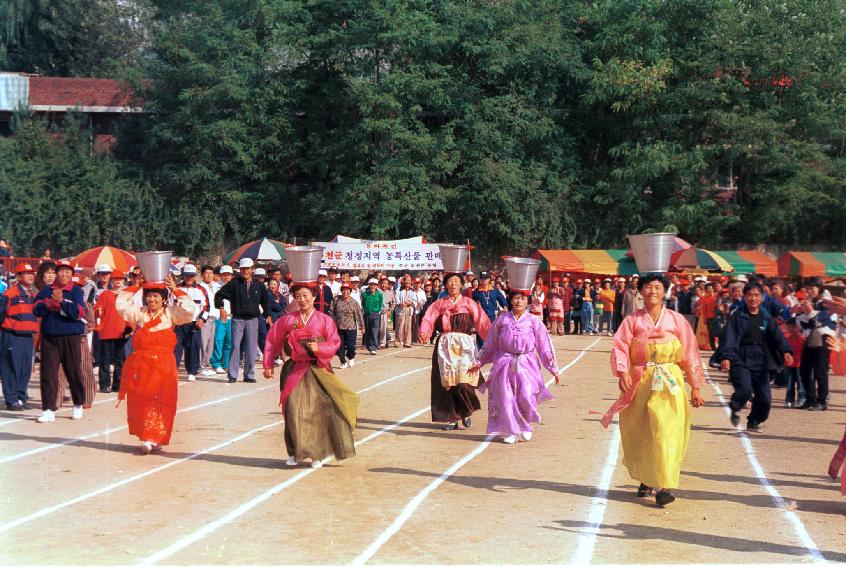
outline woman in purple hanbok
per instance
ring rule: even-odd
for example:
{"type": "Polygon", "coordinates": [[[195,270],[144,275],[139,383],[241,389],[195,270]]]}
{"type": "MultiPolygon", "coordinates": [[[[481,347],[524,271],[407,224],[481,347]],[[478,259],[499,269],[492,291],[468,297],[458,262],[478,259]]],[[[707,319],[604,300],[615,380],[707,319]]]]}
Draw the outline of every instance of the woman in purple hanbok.
{"type": "Polygon", "coordinates": [[[559,381],[557,362],[549,334],[540,318],[532,316],[527,310],[529,299],[527,293],[515,292],[511,298],[512,310],[499,316],[493,324],[470,372],[478,372],[483,365],[492,363],[493,367],[485,383],[478,388],[483,394],[487,389],[489,394],[488,409],[489,417],[487,429],[488,434],[501,434],[505,443],[515,443],[520,437],[528,442],[532,436],[532,422],[540,423],[541,419],[537,411],[537,404],[553,397],[545,386],[541,371],[541,364],[559,381]]]}

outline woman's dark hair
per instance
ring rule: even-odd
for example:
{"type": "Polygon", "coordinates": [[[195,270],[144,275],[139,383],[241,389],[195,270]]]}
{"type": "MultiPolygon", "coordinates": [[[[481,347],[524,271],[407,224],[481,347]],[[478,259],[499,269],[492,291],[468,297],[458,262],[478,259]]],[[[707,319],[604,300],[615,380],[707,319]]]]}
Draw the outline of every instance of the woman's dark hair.
{"type": "Polygon", "coordinates": [[[744,286],[743,290],[743,294],[745,295],[754,289],[756,289],[763,295],[764,292],[763,285],[757,281],[750,281],[744,286]]]}
{"type": "Polygon", "coordinates": [[[293,297],[300,289],[308,289],[313,297],[317,297],[317,288],[313,286],[309,285],[301,284],[295,284],[290,287],[290,293],[293,297]]]}
{"type": "Polygon", "coordinates": [[[655,281],[661,282],[664,288],[665,292],[669,289],[670,283],[664,274],[655,272],[657,273],[648,273],[643,275],[638,278],[637,287],[638,291],[642,291],[643,287],[655,281]]]}
{"type": "Polygon", "coordinates": [[[458,273],[449,273],[444,275],[444,278],[442,283],[446,286],[446,285],[450,279],[454,278],[454,277],[459,279],[459,280],[462,285],[464,282],[462,275],[458,273]]]}
{"type": "Polygon", "coordinates": [[[824,283],[821,277],[812,277],[807,280],[805,284],[806,287],[813,286],[818,287],[821,291],[824,287],[824,283]]]}
{"type": "Polygon", "coordinates": [[[47,271],[51,270],[56,271],[56,263],[51,261],[43,261],[40,265],[37,271],[34,284],[38,291],[44,287],[44,275],[47,271]]]}
{"type": "Polygon", "coordinates": [[[145,288],[143,291],[143,298],[145,302],[148,295],[151,294],[157,294],[161,296],[163,300],[163,302],[167,302],[169,295],[167,288],[164,287],[160,288],[145,288]]]}
{"type": "Polygon", "coordinates": [[[522,291],[514,290],[509,292],[507,299],[508,307],[509,311],[512,307],[512,301],[515,296],[519,295],[529,300],[529,294],[522,291]]]}

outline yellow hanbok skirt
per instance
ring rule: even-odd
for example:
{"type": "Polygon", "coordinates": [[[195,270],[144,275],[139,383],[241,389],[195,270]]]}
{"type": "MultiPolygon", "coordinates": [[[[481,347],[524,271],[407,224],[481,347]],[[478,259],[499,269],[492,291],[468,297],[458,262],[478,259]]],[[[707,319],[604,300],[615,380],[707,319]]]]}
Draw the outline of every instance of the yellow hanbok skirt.
{"type": "Polygon", "coordinates": [[[688,391],[682,370],[677,363],[682,359],[682,343],[676,339],[668,342],[658,343],[650,342],[647,348],[649,359],[632,403],[619,414],[619,425],[624,456],[623,462],[632,478],[651,487],[660,488],[677,488],[679,484],[680,469],[688,446],[691,422],[691,411],[688,391]]]}

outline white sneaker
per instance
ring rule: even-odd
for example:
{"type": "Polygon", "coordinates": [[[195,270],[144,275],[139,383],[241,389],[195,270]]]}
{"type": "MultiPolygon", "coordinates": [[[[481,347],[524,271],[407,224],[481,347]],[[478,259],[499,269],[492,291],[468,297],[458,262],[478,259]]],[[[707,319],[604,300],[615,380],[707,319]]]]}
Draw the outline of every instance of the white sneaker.
{"type": "Polygon", "coordinates": [[[283,360],[280,358],[276,358],[274,362],[275,366],[282,366],[283,364],[283,360]]]}
{"type": "Polygon", "coordinates": [[[196,376],[192,374],[188,374],[187,377],[187,381],[191,382],[195,382],[196,380],[196,376]]]}
{"type": "Polygon", "coordinates": [[[259,361],[263,361],[263,354],[260,350],[258,351],[257,352],[257,360],[259,361]]]}
{"type": "Polygon", "coordinates": [[[323,466],[323,462],[320,460],[313,460],[311,463],[311,468],[315,469],[319,469],[323,466]]]}
{"type": "Polygon", "coordinates": [[[526,441],[530,441],[532,437],[532,433],[531,431],[527,431],[522,433],[522,438],[526,441]]]}
{"type": "Polygon", "coordinates": [[[71,419],[75,420],[79,420],[83,418],[84,410],[83,411],[83,406],[73,406],[72,414],[71,419]]]}
{"type": "Polygon", "coordinates": [[[214,372],[217,374],[225,374],[228,372],[221,367],[217,367],[219,368],[215,368],[214,372]]]}
{"type": "Polygon", "coordinates": [[[293,467],[293,466],[297,466],[298,463],[295,457],[291,456],[287,459],[286,464],[286,466],[293,467]]]}
{"type": "Polygon", "coordinates": [[[348,358],[348,367],[352,368],[355,364],[355,360],[354,358],[350,358],[349,360],[348,358]]]}
{"type": "Polygon", "coordinates": [[[141,444],[142,451],[146,454],[148,454],[152,452],[153,448],[153,443],[149,441],[143,441],[141,444]]]}
{"type": "Polygon", "coordinates": [[[517,435],[510,435],[508,436],[503,438],[503,442],[507,444],[512,444],[516,443],[517,439],[517,435]]]}
{"type": "Polygon", "coordinates": [[[212,376],[215,374],[215,371],[210,369],[206,369],[202,371],[201,374],[202,375],[207,377],[212,376]]]}
{"type": "Polygon", "coordinates": [[[345,362],[341,364],[339,368],[341,369],[345,369],[348,368],[348,364],[345,362]]]}
{"type": "Polygon", "coordinates": [[[42,423],[52,422],[55,421],[55,412],[51,410],[44,410],[40,416],[36,420],[37,422],[42,423]]]}

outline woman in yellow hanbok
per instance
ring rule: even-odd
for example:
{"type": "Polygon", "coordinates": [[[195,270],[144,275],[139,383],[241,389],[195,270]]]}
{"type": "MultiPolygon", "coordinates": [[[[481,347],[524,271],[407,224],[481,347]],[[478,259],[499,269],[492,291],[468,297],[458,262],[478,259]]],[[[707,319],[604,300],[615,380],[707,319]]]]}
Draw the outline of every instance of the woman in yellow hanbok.
{"type": "Polygon", "coordinates": [[[681,466],[688,444],[691,423],[690,406],[699,407],[705,404],[699,390],[704,377],[697,341],[692,328],[682,315],[666,309],[663,301],[669,284],[662,274],[649,274],[638,281],[638,288],[644,300],[644,308],[625,318],[615,335],[611,358],[612,371],[619,378],[620,398],[602,418],[601,423],[607,428],[615,414],[619,413],[619,424],[625,464],[631,477],[641,483],[636,495],[643,498],[655,492],[656,502],[660,507],[674,501],[675,497],[670,490],[678,487],[681,466]]]}

